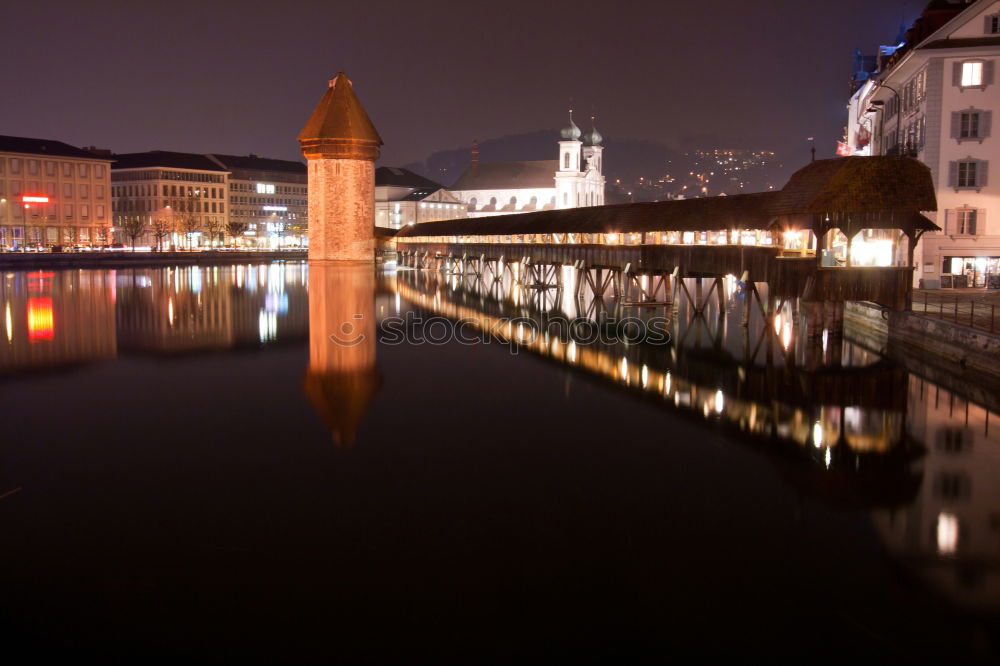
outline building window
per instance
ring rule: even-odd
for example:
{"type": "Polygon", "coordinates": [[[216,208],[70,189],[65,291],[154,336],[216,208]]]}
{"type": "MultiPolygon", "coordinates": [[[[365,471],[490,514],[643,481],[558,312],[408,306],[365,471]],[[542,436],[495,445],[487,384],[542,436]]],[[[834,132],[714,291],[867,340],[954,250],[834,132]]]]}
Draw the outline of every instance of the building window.
{"type": "Polygon", "coordinates": [[[37,175],[38,171],[38,161],[33,159],[29,159],[31,160],[27,160],[28,170],[29,175],[37,175]]]}
{"type": "Polygon", "coordinates": [[[961,86],[966,87],[981,86],[983,83],[983,62],[967,62],[962,64],[962,69],[961,86]]]}
{"type": "Polygon", "coordinates": [[[56,171],[56,166],[55,162],[51,161],[45,161],[45,167],[46,175],[50,177],[55,177],[56,171]]]}
{"type": "Polygon", "coordinates": [[[985,23],[984,30],[986,34],[1000,34],[1000,14],[995,14],[991,15],[984,16],[985,23]]]}
{"type": "Polygon", "coordinates": [[[88,177],[89,165],[85,164],[80,164],[78,168],[79,176],[83,178],[88,177]]]}
{"type": "Polygon", "coordinates": [[[10,161],[10,169],[12,174],[21,174],[21,159],[12,158],[10,161]]]}
{"type": "Polygon", "coordinates": [[[953,84],[963,90],[967,88],[977,88],[981,89],[993,84],[994,61],[990,60],[970,60],[968,61],[957,61],[953,63],[953,84]]]}
{"type": "Polygon", "coordinates": [[[984,160],[978,160],[970,157],[963,160],[949,162],[949,185],[956,189],[979,189],[987,185],[988,162],[984,160]]]}
{"type": "Polygon", "coordinates": [[[73,198],[73,187],[72,183],[63,183],[63,199],[69,199],[73,198]]]}
{"type": "Polygon", "coordinates": [[[72,163],[63,163],[62,174],[64,178],[68,178],[72,177],[73,173],[73,167],[72,163]]]}
{"type": "Polygon", "coordinates": [[[104,165],[95,165],[94,170],[94,174],[95,178],[102,179],[104,176],[104,165]]]}
{"type": "Polygon", "coordinates": [[[79,187],[79,198],[84,199],[89,198],[89,186],[86,184],[80,184],[79,187]]]}
{"type": "Polygon", "coordinates": [[[957,235],[976,235],[977,219],[977,209],[959,209],[955,211],[955,226],[954,233],[957,235]]]}
{"type": "Polygon", "coordinates": [[[564,153],[564,162],[563,166],[565,170],[570,168],[570,154],[568,153],[564,153]]]}

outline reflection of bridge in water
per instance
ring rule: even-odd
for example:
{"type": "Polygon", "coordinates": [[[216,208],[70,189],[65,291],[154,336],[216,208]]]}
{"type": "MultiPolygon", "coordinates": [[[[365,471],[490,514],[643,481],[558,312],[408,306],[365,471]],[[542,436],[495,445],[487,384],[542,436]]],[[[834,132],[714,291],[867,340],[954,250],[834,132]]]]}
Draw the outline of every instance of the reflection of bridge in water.
{"type": "Polygon", "coordinates": [[[396,294],[420,311],[439,316],[626,391],[672,412],[719,425],[763,453],[794,492],[848,509],[867,509],[889,553],[905,568],[961,607],[990,614],[1000,608],[1000,497],[995,480],[1000,476],[1000,435],[990,411],[907,372],[876,355],[829,332],[816,338],[804,334],[803,315],[796,315],[794,299],[770,317],[729,279],[697,309],[699,284],[706,295],[712,282],[688,278],[669,305],[635,307],[615,299],[577,299],[571,282],[562,283],[567,289],[534,290],[516,280],[522,269],[512,263],[499,283],[474,274],[456,275],[441,271],[399,271],[393,284],[396,294]],[[592,342],[592,325],[633,314],[648,322],[655,315],[669,317],[670,345],[592,342]]]}
{"type": "Polygon", "coordinates": [[[428,272],[401,271],[396,278],[398,294],[418,307],[580,371],[693,415],[721,423],[744,434],[796,445],[797,456],[805,455],[824,469],[842,469],[855,480],[874,482],[864,491],[874,502],[905,502],[919,483],[908,475],[908,464],[923,447],[905,431],[907,373],[831,334],[813,338],[803,335],[791,301],[771,316],[759,309],[757,301],[741,297],[732,279],[724,282],[710,299],[697,300],[700,280],[688,279],[670,306],[631,306],[619,300],[577,298],[573,289],[532,290],[515,280],[521,269],[515,264],[508,269],[509,278],[496,283],[473,275],[459,276],[428,272]],[[625,340],[595,341],[595,331],[630,316],[649,325],[660,315],[672,342],[662,346],[625,340]],[[883,471],[872,478],[869,473],[878,468],[883,471]]]}

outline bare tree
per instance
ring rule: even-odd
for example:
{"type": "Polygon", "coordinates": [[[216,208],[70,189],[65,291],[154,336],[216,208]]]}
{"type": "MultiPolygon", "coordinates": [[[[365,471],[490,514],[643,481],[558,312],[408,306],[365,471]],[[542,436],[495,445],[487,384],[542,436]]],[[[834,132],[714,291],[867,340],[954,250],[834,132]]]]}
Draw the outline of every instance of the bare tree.
{"type": "Polygon", "coordinates": [[[115,217],[116,223],[123,235],[131,241],[132,249],[134,253],[137,239],[143,235],[146,229],[145,219],[141,212],[137,210],[136,202],[126,197],[119,199],[118,206],[118,211],[115,217]]]}
{"type": "Polygon", "coordinates": [[[188,250],[192,249],[192,234],[200,228],[199,212],[200,202],[198,198],[193,195],[189,195],[186,202],[182,202],[183,206],[183,210],[178,210],[176,213],[177,228],[185,234],[187,238],[188,250]]]}
{"type": "Polygon", "coordinates": [[[173,219],[169,216],[161,216],[154,219],[151,226],[153,235],[155,237],[157,245],[157,251],[162,251],[163,247],[163,239],[170,235],[174,229],[173,219]]]}
{"type": "Polygon", "coordinates": [[[230,236],[232,240],[232,245],[235,247],[236,240],[247,230],[248,226],[247,222],[236,220],[230,220],[225,226],[227,232],[230,236]]]}
{"type": "Polygon", "coordinates": [[[205,228],[207,230],[209,241],[209,245],[213,247],[215,239],[222,234],[222,221],[217,217],[213,216],[206,219],[205,228]]]}

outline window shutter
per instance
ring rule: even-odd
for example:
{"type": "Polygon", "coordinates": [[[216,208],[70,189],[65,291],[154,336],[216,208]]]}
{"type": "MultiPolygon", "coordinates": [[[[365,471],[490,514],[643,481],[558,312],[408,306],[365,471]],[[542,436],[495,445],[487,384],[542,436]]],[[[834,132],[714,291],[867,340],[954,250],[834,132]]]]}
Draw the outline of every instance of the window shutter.
{"type": "Polygon", "coordinates": [[[986,160],[982,160],[977,163],[976,183],[977,187],[985,187],[988,183],[988,166],[989,162],[986,160]]]}
{"type": "Polygon", "coordinates": [[[948,182],[949,186],[954,187],[958,187],[958,165],[957,161],[950,161],[949,164],[948,178],[948,182]]]}
{"type": "Polygon", "coordinates": [[[988,15],[984,17],[984,34],[992,34],[992,16],[988,15]]]}
{"type": "Polygon", "coordinates": [[[953,62],[953,77],[952,86],[960,86],[961,82],[962,70],[962,62],[953,62]]]}
{"type": "Polygon", "coordinates": [[[957,140],[960,136],[960,126],[961,112],[951,112],[951,124],[950,137],[957,140]]]}
{"type": "Polygon", "coordinates": [[[987,209],[979,209],[977,211],[975,229],[973,233],[978,233],[981,229],[985,234],[986,230],[986,219],[987,209]]]}
{"type": "Polygon", "coordinates": [[[954,233],[953,227],[954,223],[955,211],[947,208],[944,212],[944,221],[942,225],[942,230],[945,235],[952,234],[954,233]]]}
{"type": "Polygon", "coordinates": [[[983,68],[983,82],[984,86],[992,85],[994,82],[994,60],[985,60],[983,68]]]}
{"type": "Polygon", "coordinates": [[[980,134],[980,138],[987,138],[991,136],[991,127],[992,111],[982,111],[980,114],[979,130],[980,134]]]}

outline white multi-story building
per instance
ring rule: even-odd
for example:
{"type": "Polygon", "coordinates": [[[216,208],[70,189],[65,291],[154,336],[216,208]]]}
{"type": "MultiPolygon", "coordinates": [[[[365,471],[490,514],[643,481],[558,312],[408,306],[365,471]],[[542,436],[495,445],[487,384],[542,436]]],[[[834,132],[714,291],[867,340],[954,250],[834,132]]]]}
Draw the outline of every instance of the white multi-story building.
{"type": "Polygon", "coordinates": [[[302,162],[259,157],[255,155],[242,156],[211,154],[206,156],[229,173],[228,182],[230,207],[229,219],[247,225],[243,235],[246,243],[262,247],[301,247],[307,245],[308,209],[308,182],[306,165],[302,162]]]}
{"type": "Polygon", "coordinates": [[[120,231],[127,218],[140,219],[143,229],[142,234],[136,238],[136,244],[147,246],[197,247],[211,244],[225,231],[228,220],[228,170],[205,155],[162,151],[113,155],[112,177],[115,217],[122,243],[132,242],[120,231]]]}
{"type": "Polygon", "coordinates": [[[992,114],[1000,108],[1000,86],[994,76],[1000,56],[1000,0],[957,1],[933,0],[907,35],[905,44],[896,49],[879,70],[855,92],[849,105],[848,142],[854,154],[899,154],[915,156],[930,167],[936,188],[938,211],[930,214],[942,231],[925,234],[914,252],[917,286],[1000,286],[1000,179],[990,175],[990,166],[1000,161],[1000,139],[992,131],[992,114]]]}
{"type": "Polygon", "coordinates": [[[0,250],[18,249],[23,247],[84,246],[105,245],[109,240],[109,231],[112,225],[110,183],[110,159],[58,141],[20,137],[0,136],[0,250]]]}
{"type": "Polygon", "coordinates": [[[470,167],[451,188],[451,192],[466,204],[468,217],[482,217],[545,210],[604,205],[605,179],[603,172],[603,138],[595,127],[583,135],[574,122],[570,111],[569,124],[560,131],[558,160],[525,161],[478,163],[478,148],[473,148],[473,159],[470,167]]]}
{"type": "Polygon", "coordinates": [[[440,184],[403,168],[393,167],[379,167],[375,172],[375,190],[376,226],[395,229],[411,224],[467,217],[466,205],[440,184]]]}

